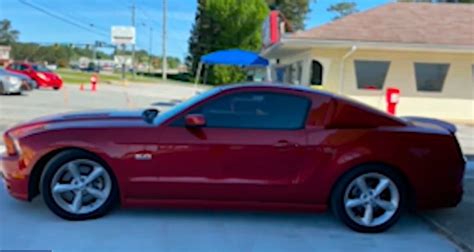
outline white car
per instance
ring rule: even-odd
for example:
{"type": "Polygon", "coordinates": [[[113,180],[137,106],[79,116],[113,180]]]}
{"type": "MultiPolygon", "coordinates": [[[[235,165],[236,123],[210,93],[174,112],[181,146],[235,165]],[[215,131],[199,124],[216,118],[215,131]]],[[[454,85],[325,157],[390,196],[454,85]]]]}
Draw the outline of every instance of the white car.
{"type": "Polygon", "coordinates": [[[21,94],[22,92],[22,85],[23,81],[21,77],[16,74],[10,72],[2,68],[0,68],[0,94],[21,94]]]}

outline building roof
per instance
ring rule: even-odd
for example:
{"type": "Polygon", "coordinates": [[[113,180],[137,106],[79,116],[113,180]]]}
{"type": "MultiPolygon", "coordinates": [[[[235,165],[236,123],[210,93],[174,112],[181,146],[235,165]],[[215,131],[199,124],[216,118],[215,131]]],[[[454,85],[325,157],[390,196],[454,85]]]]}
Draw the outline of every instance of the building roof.
{"type": "Polygon", "coordinates": [[[366,11],[350,15],[346,17],[309,30],[296,32],[288,36],[288,38],[300,39],[323,40],[334,40],[370,42],[408,43],[421,44],[465,46],[474,46],[474,4],[442,4],[420,3],[391,3],[366,11]]]}

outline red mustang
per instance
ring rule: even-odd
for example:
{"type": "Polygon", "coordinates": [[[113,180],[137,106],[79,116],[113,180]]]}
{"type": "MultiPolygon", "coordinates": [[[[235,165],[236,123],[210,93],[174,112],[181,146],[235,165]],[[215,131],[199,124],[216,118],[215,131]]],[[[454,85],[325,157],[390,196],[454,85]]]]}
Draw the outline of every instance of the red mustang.
{"type": "Polygon", "coordinates": [[[8,151],[2,159],[5,181],[11,195],[22,200],[30,200],[40,193],[51,210],[63,218],[75,220],[94,218],[104,215],[117,203],[126,206],[141,206],[322,211],[331,208],[338,217],[352,229],[364,232],[378,232],[387,229],[397,221],[404,208],[422,208],[453,207],[460,203],[465,162],[454,133],[456,129],[453,125],[432,119],[408,118],[400,119],[332,94],[294,86],[246,84],[214,88],[184,102],[163,113],[153,109],[137,112],[118,112],[110,111],[68,114],[42,118],[14,127],[3,135],[8,151]]]}
{"type": "Polygon", "coordinates": [[[32,79],[37,83],[38,87],[51,87],[56,90],[58,90],[62,87],[63,83],[62,79],[58,74],[53,72],[47,68],[43,66],[38,64],[22,63],[13,63],[6,67],[10,71],[20,73],[28,76],[32,79]]]}

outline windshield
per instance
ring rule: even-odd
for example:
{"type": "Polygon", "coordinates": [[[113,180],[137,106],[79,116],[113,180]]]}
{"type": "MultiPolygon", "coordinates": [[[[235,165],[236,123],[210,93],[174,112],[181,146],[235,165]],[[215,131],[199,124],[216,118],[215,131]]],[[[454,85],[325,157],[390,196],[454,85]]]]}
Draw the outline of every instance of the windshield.
{"type": "Polygon", "coordinates": [[[218,93],[221,89],[222,88],[214,88],[203,92],[188,99],[174,106],[170,109],[164,112],[158,116],[155,120],[155,124],[161,124],[169,119],[185,110],[193,105],[214,95],[218,93]]]}
{"type": "Polygon", "coordinates": [[[35,71],[40,72],[51,72],[51,70],[50,70],[44,66],[40,65],[33,65],[32,67],[35,71]]]}

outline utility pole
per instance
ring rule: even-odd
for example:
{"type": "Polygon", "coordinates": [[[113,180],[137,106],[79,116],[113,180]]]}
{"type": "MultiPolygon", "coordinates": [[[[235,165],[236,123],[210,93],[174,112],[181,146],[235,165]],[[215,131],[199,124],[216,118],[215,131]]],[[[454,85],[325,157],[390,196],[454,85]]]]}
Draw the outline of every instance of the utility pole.
{"type": "Polygon", "coordinates": [[[152,51],[152,47],[153,33],[153,29],[150,24],[150,26],[149,43],[149,54],[148,71],[149,75],[151,72],[152,54],[153,56],[152,51]]]}
{"type": "Polygon", "coordinates": [[[97,49],[98,43],[96,40],[92,46],[93,48],[93,58],[92,60],[94,69],[93,70],[94,72],[97,68],[98,70],[97,65],[97,51],[96,53],[97,49]]]}
{"type": "MultiPolygon", "coordinates": [[[[132,79],[134,79],[136,74],[135,65],[135,44],[132,44],[132,60],[131,58],[132,64],[132,79]]],[[[132,0],[132,5],[131,9],[132,13],[132,27],[136,28],[135,27],[135,11],[136,7],[135,4],[135,0],[132,0]]],[[[136,35],[136,30],[135,32],[135,37],[136,35]]],[[[136,38],[135,39],[136,41],[136,38]]]]}
{"type": "Polygon", "coordinates": [[[163,28],[162,37],[163,35],[162,42],[162,47],[163,51],[162,56],[162,74],[163,80],[166,80],[167,78],[167,69],[166,42],[166,22],[167,16],[166,18],[167,10],[167,0],[163,0],[163,28]]]}

